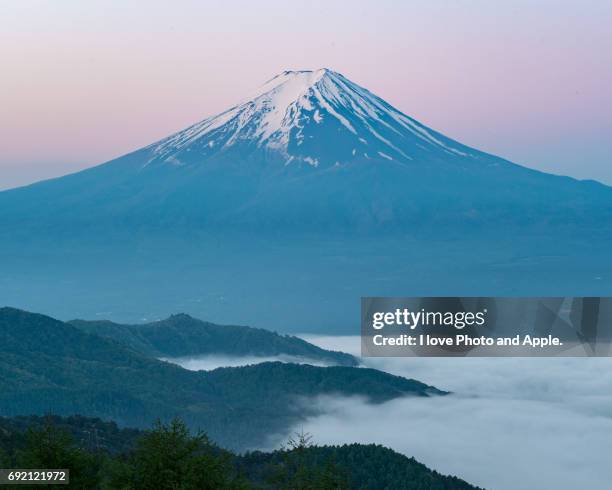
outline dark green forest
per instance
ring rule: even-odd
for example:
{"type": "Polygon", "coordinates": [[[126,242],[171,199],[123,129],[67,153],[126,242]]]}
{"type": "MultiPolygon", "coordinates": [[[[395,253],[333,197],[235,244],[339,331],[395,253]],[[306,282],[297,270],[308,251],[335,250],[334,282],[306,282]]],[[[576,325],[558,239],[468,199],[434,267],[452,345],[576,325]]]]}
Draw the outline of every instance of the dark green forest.
{"type": "MultiPolygon", "coordinates": [[[[455,477],[441,475],[414,460],[378,445],[315,446],[311,434],[299,433],[290,438],[284,447],[272,452],[255,452],[236,454],[219,448],[202,432],[191,432],[179,418],[165,424],[158,421],[148,430],[121,429],[114,423],[86,417],[14,417],[0,419],[0,468],[70,468],[70,488],[86,490],[102,489],[149,490],[179,489],[184,490],[230,489],[295,490],[469,490],[475,487],[455,477]]],[[[13,488],[46,488],[42,486],[18,485],[13,488]]]]}
{"type": "Polygon", "coordinates": [[[200,428],[223,447],[238,450],[259,446],[269,435],[284,432],[305,417],[316,414],[314,405],[297,401],[320,395],[357,395],[369,398],[373,404],[404,396],[432,396],[444,393],[417,381],[391,375],[377,370],[344,366],[321,367],[276,362],[233,368],[221,368],[207,372],[193,372],[143,354],[117,341],[85,332],[69,324],[46,316],[9,308],[0,308],[0,399],[1,415],[8,416],[51,413],[61,415],[81,414],[115,421],[122,427],[148,428],[157,418],[166,422],[178,416],[191,428],[200,428]]]}
{"type": "MultiPolygon", "coordinates": [[[[96,335],[99,326],[82,322],[67,323],[45,316],[11,308],[0,308],[0,468],[70,468],[72,489],[285,489],[289,490],[334,489],[382,489],[447,490],[475,488],[457,478],[440,475],[414,460],[377,445],[316,446],[308,434],[297,434],[283,448],[272,452],[244,452],[285,433],[306,417],[318,414],[319,407],[306,401],[321,395],[362,396],[374,404],[405,396],[419,397],[442,396],[446,393],[415,380],[394,376],[378,370],[345,366],[318,367],[309,365],[274,362],[196,372],[156,359],[167,336],[180,335],[182,325],[188,324],[182,338],[162,352],[178,354],[192,340],[202,348],[231,342],[231,335],[219,343],[205,341],[207,328],[200,329],[199,321],[179,316],[145,327],[146,335],[136,328],[124,338],[119,334],[132,327],[118,326],[114,335],[96,335]]],[[[284,349],[303,345],[287,337],[236,329],[237,341],[255,334],[255,344],[271,339],[284,349]]]]}
{"type": "Polygon", "coordinates": [[[125,325],[107,321],[94,321],[74,320],[68,323],[86,332],[115,340],[141,353],[151,357],[185,357],[209,354],[218,354],[238,356],[252,355],[257,356],[277,356],[282,355],[330,363],[336,365],[355,366],[359,363],[354,357],[346,353],[326,350],[305,341],[295,336],[283,335],[263,329],[244,326],[226,325],[219,325],[197,319],[185,314],[176,314],[164,320],[143,324],[125,325]]]}

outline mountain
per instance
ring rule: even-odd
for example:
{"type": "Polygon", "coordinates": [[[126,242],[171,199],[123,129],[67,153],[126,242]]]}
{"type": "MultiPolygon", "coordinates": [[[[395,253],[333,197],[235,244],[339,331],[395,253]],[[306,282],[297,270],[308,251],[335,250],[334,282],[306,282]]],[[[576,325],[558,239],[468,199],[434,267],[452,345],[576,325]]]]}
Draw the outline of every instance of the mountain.
{"type": "Polygon", "coordinates": [[[164,320],[143,324],[123,325],[107,321],[95,321],[73,320],[70,324],[84,331],[120,342],[149,357],[166,358],[193,357],[208,355],[249,356],[284,356],[291,360],[306,362],[319,362],[349,366],[358,366],[358,360],[346,353],[322,349],[295,336],[282,335],[262,329],[242,326],[218,325],[193,318],[185,314],[176,314],[164,320]]]}
{"type": "Polygon", "coordinates": [[[0,254],[10,258],[0,281],[0,295],[13,304],[49,311],[65,319],[68,313],[131,322],[163,317],[176,309],[224,323],[237,322],[294,331],[317,330],[354,332],[360,295],[599,295],[612,290],[612,263],[607,252],[612,242],[612,188],[593,181],[583,181],[534,171],[461,144],[419,123],[338,72],[323,70],[282,72],[236,106],[130,154],[82,172],[0,193],[0,254]]]}
{"type": "Polygon", "coordinates": [[[437,224],[452,227],[458,219],[468,224],[543,224],[549,220],[563,225],[571,217],[592,222],[591,206],[606,203],[605,215],[610,218],[610,188],[594,182],[583,182],[533,171],[462,145],[422,125],[363,88],[335,72],[325,69],[314,71],[286,71],[270,80],[246,101],[160,141],[111,162],[69,176],[1,193],[0,204],[20,204],[20,211],[2,206],[3,224],[18,225],[24,217],[49,220],[42,229],[60,226],[68,233],[95,224],[136,227],[195,226],[199,229],[289,229],[300,232],[330,227],[356,231],[378,228],[406,231],[408,225],[422,229],[437,224]]]}
{"type": "Polygon", "coordinates": [[[377,403],[403,396],[429,396],[445,393],[420,382],[390,375],[376,370],[338,366],[325,368],[299,364],[265,363],[237,368],[222,368],[207,372],[194,372],[143,355],[115,341],[87,333],[71,325],[46,316],[9,308],[0,308],[0,416],[57,414],[93,416],[115,421],[122,426],[147,428],[158,418],[167,420],[178,415],[193,428],[202,428],[218,443],[227,447],[243,449],[260,445],[269,438],[286,431],[301,418],[316,414],[318,409],[304,400],[322,395],[364,396],[377,403]]]}

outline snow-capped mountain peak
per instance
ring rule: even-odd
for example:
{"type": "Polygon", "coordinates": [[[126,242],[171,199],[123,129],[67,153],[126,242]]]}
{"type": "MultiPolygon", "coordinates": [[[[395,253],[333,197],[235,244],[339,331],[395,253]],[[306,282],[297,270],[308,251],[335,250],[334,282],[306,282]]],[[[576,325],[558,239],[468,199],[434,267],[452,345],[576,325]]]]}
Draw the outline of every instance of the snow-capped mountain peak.
{"type": "Polygon", "coordinates": [[[150,162],[163,162],[179,165],[200,163],[230,149],[252,152],[263,149],[283,159],[286,164],[301,162],[314,166],[324,165],[342,165],[355,160],[379,160],[403,163],[425,156],[429,159],[442,152],[445,156],[468,157],[469,149],[431,130],[394,108],[385,101],[336,72],[324,68],[315,70],[285,71],[269,80],[248,97],[233,107],[215,116],[208,118],[149,147],[152,151],[150,162]]]}

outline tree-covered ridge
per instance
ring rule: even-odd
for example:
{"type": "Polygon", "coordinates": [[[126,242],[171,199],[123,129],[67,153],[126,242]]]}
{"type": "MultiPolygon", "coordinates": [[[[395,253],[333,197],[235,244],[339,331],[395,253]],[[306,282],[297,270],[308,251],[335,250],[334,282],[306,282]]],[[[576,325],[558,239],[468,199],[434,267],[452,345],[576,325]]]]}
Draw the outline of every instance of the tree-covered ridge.
{"type": "Polygon", "coordinates": [[[339,446],[313,446],[310,434],[296,434],[283,449],[269,453],[259,452],[237,455],[217,447],[203,432],[190,433],[182,420],[175,419],[166,424],[156,422],[150,430],[118,429],[115,424],[85,417],[36,417],[0,418],[0,466],[28,468],[70,468],[71,488],[87,490],[106,489],[163,490],[170,489],[193,490],[391,490],[478,490],[457,477],[441,475],[414,460],[381,446],[355,444],[339,446]],[[112,447],[103,447],[89,444],[88,437],[94,427],[100,440],[113,441],[112,447]]]}
{"type": "Polygon", "coordinates": [[[355,367],[358,363],[354,357],[346,353],[326,350],[305,341],[295,336],[283,335],[263,329],[244,326],[220,325],[196,319],[186,314],[176,314],[164,320],[144,324],[126,325],[105,321],[96,321],[74,320],[69,323],[87,332],[118,341],[146,355],[153,357],[184,357],[211,354],[221,354],[239,356],[251,355],[258,356],[276,356],[283,355],[355,367]]]}
{"type": "Polygon", "coordinates": [[[25,439],[23,435],[29,430],[39,431],[50,425],[59,430],[69,434],[74,445],[89,452],[102,451],[114,455],[131,452],[134,448],[136,439],[143,433],[140,429],[119,427],[114,421],[104,421],[98,418],[75,415],[64,417],[56,415],[27,415],[29,416],[0,417],[0,448],[6,452],[12,454],[24,448],[25,439]]]}
{"type": "Polygon", "coordinates": [[[270,363],[234,368],[223,368],[208,372],[194,372],[146,356],[113,340],[87,333],[71,325],[46,316],[3,307],[0,314],[0,415],[8,416],[52,413],[62,415],[80,414],[114,420],[121,426],[145,428],[158,418],[165,422],[179,415],[191,428],[205,430],[210,437],[224,447],[242,449],[256,446],[272,434],[283,432],[303,418],[317,413],[315,404],[300,404],[298,400],[324,395],[363,396],[376,403],[402,396],[427,396],[444,393],[420,382],[387,374],[377,370],[337,366],[324,368],[298,364],[270,363]]]}
{"type": "Polygon", "coordinates": [[[275,488],[274,485],[267,486],[280,466],[294,476],[297,472],[296,463],[287,462],[288,454],[295,460],[299,454],[301,464],[312,473],[325,472],[326,468],[334,468],[333,474],[338,481],[348,481],[348,488],[362,490],[468,490],[477,488],[454,476],[446,476],[428,468],[414,459],[407,457],[381,445],[352,443],[339,446],[309,446],[297,451],[292,447],[270,453],[258,452],[251,452],[237,458],[239,470],[251,481],[257,482],[264,488],[275,488]]]}

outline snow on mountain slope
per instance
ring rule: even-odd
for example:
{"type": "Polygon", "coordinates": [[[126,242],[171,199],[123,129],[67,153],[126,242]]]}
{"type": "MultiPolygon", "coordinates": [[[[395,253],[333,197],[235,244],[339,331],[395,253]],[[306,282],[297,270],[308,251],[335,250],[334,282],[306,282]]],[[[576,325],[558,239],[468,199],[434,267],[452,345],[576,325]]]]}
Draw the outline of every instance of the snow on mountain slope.
{"type": "Polygon", "coordinates": [[[463,233],[467,225],[489,230],[491,226],[535,226],[541,228],[560,223],[579,224],[609,222],[611,188],[540,173],[464,146],[418,123],[372,93],[335,72],[325,69],[313,71],[286,71],[266,82],[259,90],[235,106],[149,146],[85,171],[20,189],[0,193],[0,223],[6,229],[19,229],[33,221],[46,228],[75,228],[75,223],[106,223],[110,227],[120,226],[171,228],[179,225],[191,229],[208,230],[212,229],[291,230],[317,233],[343,230],[363,232],[380,228],[401,232],[417,227],[435,231],[444,227],[463,233]]]}
{"type": "Polygon", "coordinates": [[[464,146],[416,122],[365,89],[328,70],[282,72],[237,106],[151,145],[84,171],[0,193],[0,297],[5,303],[68,317],[95,318],[98,313],[133,322],[179,310],[219,320],[301,331],[331,327],[350,332],[359,321],[359,296],[436,295],[596,295],[612,291],[612,187],[538,172],[464,146]]]}
{"type": "Polygon", "coordinates": [[[390,161],[402,163],[435,157],[449,157],[476,158],[476,152],[431,130],[389,105],[385,101],[336,72],[326,69],[313,71],[285,71],[268,81],[246,100],[218,115],[208,118],[149,147],[152,156],[147,163],[162,162],[178,165],[199,163],[222,152],[238,148],[244,153],[264,149],[281,156],[286,165],[301,161],[315,167],[322,165],[339,165],[362,159],[390,161]]]}

